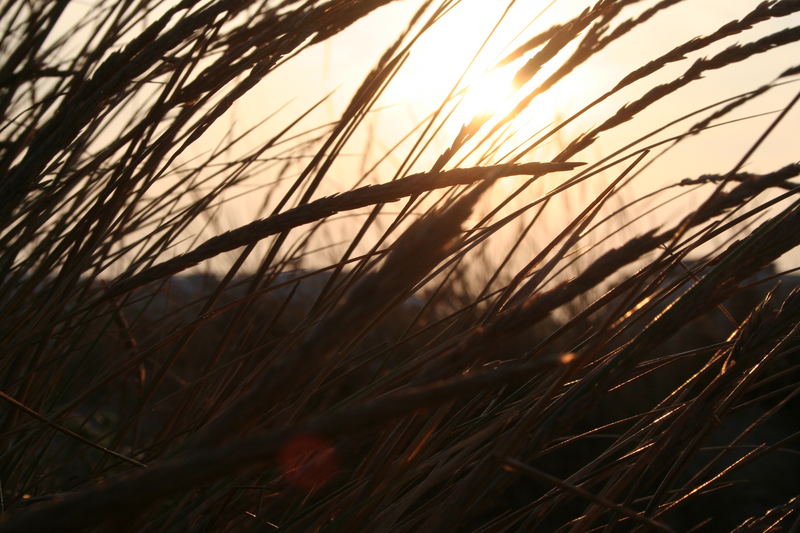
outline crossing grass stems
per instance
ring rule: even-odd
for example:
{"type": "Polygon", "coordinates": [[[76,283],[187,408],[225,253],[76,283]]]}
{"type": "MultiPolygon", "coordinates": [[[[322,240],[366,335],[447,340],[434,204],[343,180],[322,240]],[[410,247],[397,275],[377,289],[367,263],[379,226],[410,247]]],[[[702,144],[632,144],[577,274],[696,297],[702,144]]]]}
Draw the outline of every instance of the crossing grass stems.
{"type": "MultiPolygon", "coordinates": [[[[505,135],[516,117],[632,33],[658,26],[669,11],[700,0],[600,0],[551,27],[520,38],[498,65],[516,69],[517,103],[506,116],[478,116],[437,149],[462,92],[457,84],[438,108],[376,160],[390,178],[364,186],[374,167],[353,178],[353,189],[324,194],[351,142],[381,111],[377,103],[426,33],[445,23],[461,0],[425,0],[357,88],[335,122],[308,126],[326,94],[285,125],[272,118],[209,149],[204,140],[244,96],[303,53],[394,3],[388,0],[156,2],[7,2],[0,2],[0,339],[1,531],[233,531],[278,528],[290,531],[665,531],[712,530],[771,531],[800,523],[797,482],[768,482],[798,469],[797,383],[798,297],[772,263],[800,245],[797,161],[778,161],[764,174],[742,169],[792,110],[796,97],[772,115],[735,167],[676,179],[650,195],[666,205],[689,189],[705,201],[680,203],[681,214],[668,226],[623,223],[646,198],[628,194],[632,180],[676,143],[699,142],[706,130],[735,122],[738,110],[794,82],[799,66],[789,64],[740,95],[719,91],[719,101],[673,113],[680,134],[663,139],[664,124],[603,158],[588,148],[710,73],[762,58],[775,48],[798,47],[800,27],[783,24],[773,33],[750,35],[769,22],[797,20],[798,0],[761,1],[740,19],[714,21],[718,29],[628,66],[609,90],[515,146],[505,135]],[[605,182],[557,234],[542,238],[546,217],[569,192],[603,178],[605,182]],[[251,221],[236,228],[219,227],[218,216],[245,185],[263,207],[251,221]],[[578,133],[569,127],[597,108],[607,115],[578,133]],[[681,73],[670,81],[661,75],[676,63],[681,73]],[[563,143],[555,155],[544,149],[556,137],[563,143]],[[337,220],[353,214],[356,221],[344,230],[337,220]],[[720,498],[747,501],[733,511],[720,498]],[[516,183],[498,198],[498,182],[516,183]],[[501,234],[512,229],[516,237],[502,246],[501,234]]],[[[322,86],[311,72],[304,83],[322,86]]]]}

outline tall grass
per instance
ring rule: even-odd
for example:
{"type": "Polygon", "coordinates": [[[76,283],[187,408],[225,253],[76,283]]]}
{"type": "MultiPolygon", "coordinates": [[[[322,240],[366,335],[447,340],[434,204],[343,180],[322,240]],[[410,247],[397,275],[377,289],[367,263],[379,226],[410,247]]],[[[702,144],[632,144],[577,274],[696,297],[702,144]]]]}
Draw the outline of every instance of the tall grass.
{"type": "Polygon", "coordinates": [[[764,62],[776,48],[798,49],[797,0],[754,1],[743,18],[713,21],[717,29],[630,64],[597,85],[606,89],[537,132],[518,120],[544,96],[566,87],[581,68],[640,31],[656,31],[669,11],[701,0],[598,0],[547,29],[510,38],[497,29],[484,40],[505,39],[514,46],[496,64],[514,69],[515,99],[506,111],[471,116],[448,138],[468,89],[463,77],[429,115],[408,131],[396,130],[386,153],[368,152],[350,190],[336,189],[335,173],[357,140],[370,137],[371,117],[387,112],[379,103],[425,35],[444,23],[461,0],[425,0],[357,88],[335,122],[309,124],[330,97],[317,72],[300,82],[321,89],[316,101],[284,123],[271,115],[244,131],[233,126],[214,147],[211,141],[247,95],[305,53],[387,8],[388,0],[149,2],[0,2],[0,317],[0,479],[1,531],[613,531],[795,531],[800,523],[797,353],[800,301],[790,272],[777,272],[774,262],[800,245],[797,140],[780,127],[795,109],[800,93],[756,122],[741,114],[768,95],[794,90],[797,64],[779,65],[772,79],[754,79],[745,93],[718,86],[715,98],[692,107],[674,98],[716,71],[764,62]],[[713,174],[677,175],[646,193],[632,184],[679,145],[700,142],[711,128],[725,129],[750,119],[750,148],[736,153],[713,174]],[[765,172],[748,171],[750,159],[776,138],[790,149],[765,172]],[[225,226],[226,210],[244,191],[260,212],[245,224],[225,226]],[[668,102],[668,120],[656,123],[648,111],[668,102]],[[377,167],[391,176],[370,185],[377,167]]]}

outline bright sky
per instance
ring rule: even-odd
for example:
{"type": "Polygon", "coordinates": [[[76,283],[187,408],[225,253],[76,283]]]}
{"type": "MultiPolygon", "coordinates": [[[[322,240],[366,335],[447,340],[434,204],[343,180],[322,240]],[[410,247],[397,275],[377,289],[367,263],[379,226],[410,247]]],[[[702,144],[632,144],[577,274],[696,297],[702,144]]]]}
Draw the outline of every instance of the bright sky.
{"type": "MultiPolygon", "coordinates": [[[[441,103],[508,6],[506,1],[464,0],[416,43],[409,58],[378,104],[382,111],[373,115],[348,147],[347,154],[330,174],[320,194],[345,191],[356,176],[441,103]]],[[[335,119],[369,69],[404,26],[421,1],[407,0],[391,3],[324,44],[316,46],[282,68],[237,106],[241,117],[259,118],[285,102],[293,101],[279,117],[290,118],[320,97],[323,88],[337,89],[332,98],[308,123],[335,119]]],[[[560,117],[565,117],[610,87],[631,70],[691,38],[711,33],[724,23],[741,17],[758,4],[754,1],[686,0],[660,13],[578,69],[554,89],[540,96],[514,124],[521,140],[560,117]]],[[[578,0],[556,0],[549,8],[542,0],[517,0],[468,72],[463,85],[472,87],[463,106],[413,169],[426,170],[473,112],[499,112],[509,107],[510,81],[519,62],[502,71],[485,74],[503,55],[538,32],[569,18],[594,2],[578,0]]],[[[716,72],[667,98],[584,151],[578,159],[592,162],[640,135],[687,112],[768,83],[787,68],[800,62],[797,45],[784,47],[716,72]]],[[[714,129],[683,143],[651,166],[632,186],[627,198],[643,194],[662,184],[706,173],[727,172],[773,119],[774,114],[714,129]]],[[[626,90],[588,114],[528,156],[528,160],[546,160],[575,135],[599,123],[621,105],[640,96],[655,83],[669,81],[684,72],[695,59],[720,51],[731,44],[748,42],[800,22],[797,15],[762,24],[670,66],[626,90]]],[[[744,168],[755,172],[773,170],[799,158],[796,131],[800,131],[800,108],[790,114],[744,168]]],[[[731,118],[778,110],[787,104],[798,88],[793,83],[775,90],[736,111],[731,118]]],[[[375,181],[387,181],[408,150],[400,148],[370,178],[375,181]]],[[[622,12],[616,21],[622,21],[656,3],[652,0],[622,12]]],[[[513,187],[514,181],[506,180],[494,189],[498,198],[513,187]]],[[[695,121],[689,121],[656,137],[660,139],[683,131],[695,121]]],[[[592,191],[575,191],[570,201],[580,204],[592,191]]],[[[602,187],[610,177],[599,177],[591,187],[602,187]]]]}
{"type": "MultiPolygon", "coordinates": [[[[261,118],[259,113],[250,113],[250,107],[268,112],[293,98],[283,115],[289,117],[318,99],[326,86],[337,90],[330,102],[308,121],[334,119],[368,71],[421,2],[405,0],[384,7],[331,40],[313,48],[285,66],[237,107],[249,111],[236,118],[261,118]]],[[[441,103],[508,5],[505,1],[464,0],[416,44],[408,60],[379,103],[379,107],[391,106],[372,118],[370,133],[387,147],[441,103]]],[[[566,116],[619,80],[625,73],[690,38],[712,32],[723,23],[742,16],[757,4],[751,1],[686,0],[662,12],[582,66],[554,90],[540,96],[517,122],[523,138],[560,116],[566,116]]],[[[542,0],[517,0],[465,79],[472,89],[464,105],[439,140],[443,149],[472,111],[496,111],[508,106],[507,96],[513,92],[508,82],[519,63],[493,74],[490,82],[485,81],[485,72],[507,51],[556,22],[562,22],[593,2],[574,0],[558,0],[546,11],[542,0]]],[[[664,100],[620,132],[627,138],[672,119],[678,114],[757,87],[799,61],[798,46],[786,46],[729,68],[715,72],[664,100]]],[[[719,134],[727,143],[705,142],[716,137],[718,132],[708,132],[670,159],[669,170],[680,174],[725,171],[755,138],[754,132],[770,123],[769,116],[720,130],[719,134]]],[[[654,81],[667,81],[683,72],[700,54],[695,55],[634,86],[566,130],[566,138],[597,123],[622,104],[641,95],[654,81]]],[[[750,169],[769,170],[779,161],[792,160],[791,136],[784,133],[800,125],[800,113],[793,113],[753,159],[750,169]]],[[[718,52],[730,44],[746,42],[800,22],[798,15],[762,24],[749,31],[711,46],[710,52],[718,52]]],[[[736,116],[774,110],[786,104],[796,90],[793,85],[775,90],[742,109],[736,116]]],[[[596,148],[605,152],[619,145],[614,138],[603,138],[596,148]]],[[[619,21],[638,13],[641,9],[624,11],[619,21]]],[[[355,140],[354,152],[364,153],[355,140]]],[[[655,1],[640,2],[646,8],[655,1]]],[[[421,170],[430,162],[420,161],[421,170]]]]}
{"type": "MultiPolygon", "coordinates": [[[[411,170],[425,171],[474,113],[501,113],[508,109],[515,93],[510,82],[520,62],[492,72],[491,67],[509,51],[551,25],[566,21],[595,2],[587,0],[462,0],[413,46],[409,58],[376,106],[381,111],[372,113],[345,149],[345,154],[330,171],[317,195],[347,191],[366,169],[440,104],[462,74],[466,76],[460,86],[470,88],[463,103],[411,170]],[[512,5],[491,38],[486,40],[508,6],[512,5]],[[479,49],[481,53],[467,69],[479,49]]],[[[284,106],[274,117],[250,137],[250,146],[257,146],[330,91],[333,96],[302,123],[299,129],[311,128],[336,119],[363,78],[404,27],[423,0],[395,0],[324,43],[316,45],[279,68],[235,105],[232,113],[211,130],[197,150],[214,145],[233,123],[239,133],[284,106]]],[[[759,3],[754,0],[682,0],[605,49],[548,92],[539,96],[513,124],[515,134],[508,146],[567,116],[611,87],[628,72],[693,37],[709,34],[725,23],[743,16],[759,3]]],[[[710,74],[657,104],[610,134],[605,135],[576,159],[593,162],[637,137],[685,113],[770,82],[785,69],[800,63],[799,45],[789,45],[710,74]]],[[[627,200],[683,178],[729,171],[773,119],[774,114],[707,131],[682,144],[654,163],[625,193],[627,200]]],[[[641,96],[648,88],[681,75],[695,59],[718,52],[735,43],[749,42],[786,27],[800,25],[800,16],[796,15],[761,24],[674,64],[632,86],[590,112],[526,156],[525,160],[548,160],[578,134],[599,123],[625,103],[641,96]]],[[[773,170],[798,159],[799,108],[790,113],[744,168],[756,172],[773,170]]],[[[773,90],[733,113],[731,118],[779,110],[788,103],[799,88],[795,83],[773,90]]],[[[264,195],[259,193],[234,202],[220,214],[222,226],[236,226],[252,221],[264,195]]],[[[606,172],[564,197],[566,214],[579,208],[614,175],[606,172]]],[[[379,183],[391,179],[414,139],[396,149],[367,179],[379,183]]],[[[486,200],[485,210],[515,187],[516,180],[507,178],[497,185],[486,200]]],[[[614,25],[655,4],[657,0],[643,0],[619,14],[614,25]]],[[[529,191],[527,199],[552,187],[558,177],[548,178],[529,191]]],[[[694,120],[659,134],[658,140],[686,130],[694,120]]],[[[534,81],[543,79],[554,67],[546,67],[534,81]]],[[[563,220],[550,219],[549,224],[557,229],[563,220]]]]}

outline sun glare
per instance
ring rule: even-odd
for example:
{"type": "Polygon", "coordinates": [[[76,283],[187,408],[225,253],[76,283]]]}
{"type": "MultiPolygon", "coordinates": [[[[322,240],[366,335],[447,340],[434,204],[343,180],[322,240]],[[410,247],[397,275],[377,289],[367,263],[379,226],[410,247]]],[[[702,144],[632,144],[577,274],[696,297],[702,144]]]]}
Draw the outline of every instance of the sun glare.
{"type": "MultiPolygon", "coordinates": [[[[509,116],[528,88],[515,88],[514,78],[521,65],[520,60],[499,65],[520,43],[513,37],[520,35],[527,19],[506,13],[505,18],[502,3],[487,5],[477,0],[466,0],[439,21],[419,40],[400,72],[392,81],[386,94],[386,101],[392,104],[399,103],[414,111],[414,116],[422,116],[433,111],[443,103],[457,105],[443,129],[444,136],[451,141],[466,124],[479,126],[495,123],[509,116]]],[[[514,116],[502,130],[503,139],[497,146],[518,144],[517,133],[521,131],[537,131],[553,120],[563,95],[556,97],[546,93],[536,97],[535,103],[524,110],[521,116],[514,116]]],[[[549,75],[548,69],[549,65],[541,69],[542,76],[549,75]]],[[[525,12],[521,3],[516,13],[525,12]]],[[[535,3],[525,2],[529,10],[535,3]]],[[[546,26],[547,20],[539,24],[546,26]]]]}
{"type": "Polygon", "coordinates": [[[486,72],[479,76],[468,86],[464,98],[459,107],[459,116],[464,122],[468,122],[477,117],[487,118],[504,116],[512,110],[515,102],[514,98],[516,91],[513,84],[514,70],[507,68],[497,68],[486,72]]]}

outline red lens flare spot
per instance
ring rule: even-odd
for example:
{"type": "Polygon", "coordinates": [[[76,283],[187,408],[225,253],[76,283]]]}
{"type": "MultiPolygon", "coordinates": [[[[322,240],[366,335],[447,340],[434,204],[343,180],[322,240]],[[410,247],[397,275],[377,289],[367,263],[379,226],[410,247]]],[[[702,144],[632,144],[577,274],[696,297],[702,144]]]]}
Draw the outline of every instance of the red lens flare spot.
{"type": "Polygon", "coordinates": [[[278,453],[278,460],[281,471],[287,481],[292,485],[308,491],[318,488],[325,484],[338,470],[334,449],[327,441],[315,435],[305,434],[293,437],[282,445],[278,453]]]}

